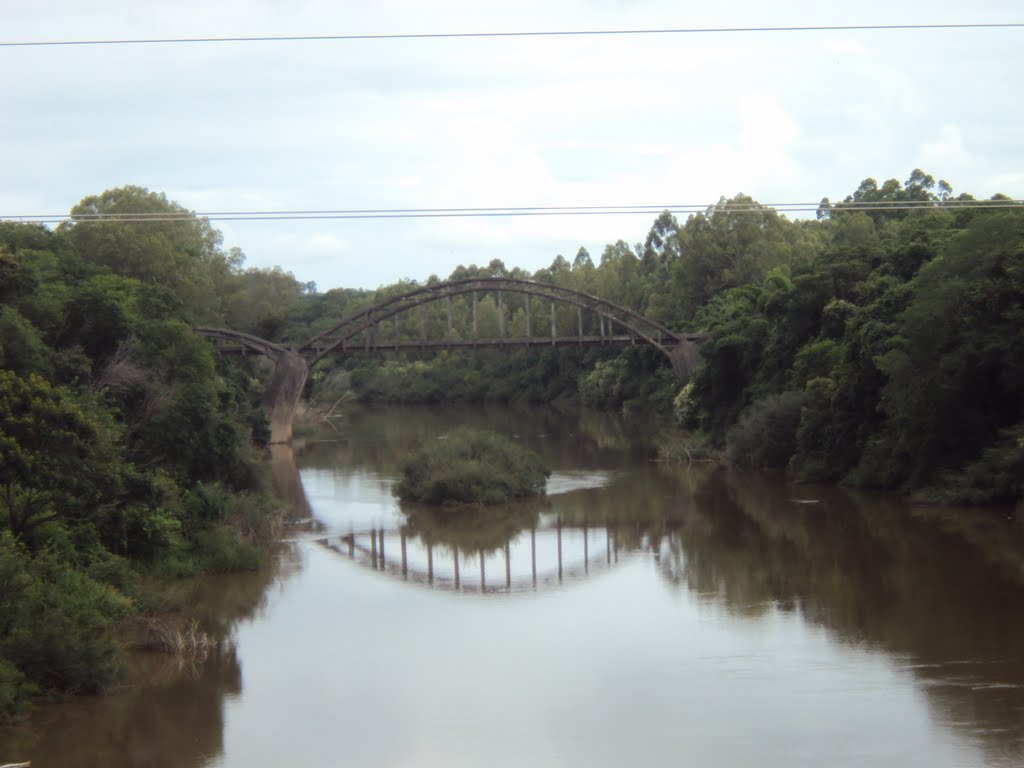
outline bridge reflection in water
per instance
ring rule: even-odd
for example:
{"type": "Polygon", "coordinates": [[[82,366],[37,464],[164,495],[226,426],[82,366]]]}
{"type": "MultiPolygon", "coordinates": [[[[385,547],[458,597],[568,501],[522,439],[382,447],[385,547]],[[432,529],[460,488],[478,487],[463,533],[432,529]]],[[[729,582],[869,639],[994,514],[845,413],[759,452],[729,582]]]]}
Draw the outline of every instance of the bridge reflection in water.
{"type": "Polygon", "coordinates": [[[403,528],[388,530],[377,528],[317,540],[319,544],[368,569],[385,573],[402,580],[441,590],[481,594],[502,594],[553,588],[605,572],[633,553],[660,548],[660,540],[643,537],[638,546],[635,539],[631,540],[628,550],[620,546],[619,528],[613,525],[589,526],[563,525],[559,518],[540,519],[537,525],[521,532],[489,553],[482,549],[468,552],[452,545],[432,542],[403,528]]]}

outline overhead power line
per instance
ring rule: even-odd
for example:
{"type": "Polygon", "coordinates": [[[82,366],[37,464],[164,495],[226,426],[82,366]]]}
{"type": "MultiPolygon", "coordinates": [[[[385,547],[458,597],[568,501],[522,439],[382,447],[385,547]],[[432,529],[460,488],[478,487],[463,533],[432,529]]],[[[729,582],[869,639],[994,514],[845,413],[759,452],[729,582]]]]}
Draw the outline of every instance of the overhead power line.
{"type": "MultiPolygon", "coordinates": [[[[773,211],[777,213],[816,213],[821,206],[821,202],[780,203],[774,204],[725,202],[713,204],[594,206],[481,207],[465,208],[422,208],[235,211],[130,213],[62,214],[0,214],[0,221],[45,224],[100,222],[157,222],[186,221],[198,218],[213,221],[294,221],[319,220],[429,219],[534,217],[541,216],[588,216],[633,215],[657,216],[666,211],[673,214],[701,214],[711,212],[737,213],[773,211]]],[[[1024,199],[983,200],[838,202],[830,206],[833,211],[891,211],[1017,208],[1024,207],[1024,199]]]]}
{"type": "Polygon", "coordinates": [[[308,42],[379,41],[494,38],[587,37],[759,33],[845,32],[852,31],[971,30],[1024,28],[1024,22],[994,22],[990,23],[961,23],[877,24],[780,26],[652,28],[628,29],[580,30],[460,32],[311,35],[237,36],[152,38],[91,39],[0,41],[0,47],[92,46],[141,45],[308,42]]]}

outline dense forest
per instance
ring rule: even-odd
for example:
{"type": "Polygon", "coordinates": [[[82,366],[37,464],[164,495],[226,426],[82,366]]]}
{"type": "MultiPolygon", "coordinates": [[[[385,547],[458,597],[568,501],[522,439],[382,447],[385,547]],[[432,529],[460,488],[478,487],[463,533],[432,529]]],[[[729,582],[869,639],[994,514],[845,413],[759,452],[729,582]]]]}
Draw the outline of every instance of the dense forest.
{"type": "MultiPolygon", "coordinates": [[[[222,252],[219,234],[205,222],[190,216],[184,221],[72,224],[53,231],[31,225],[0,223],[0,721],[18,714],[37,693],[101,690],[117,678],[123,618],[167,607],[158,584],[181,576],[258,567],[264,544],[274,537],[275,507],[265,491],[260,446],[266,439],[266,420],[259,408],[259,387],[242,369],[218,366],[208,342],[192,334],[191,324],[217,318],[235,303],[239,283],[247,278],[238,254],[222,252]]],[[[183,212],[163,196],[128,187],[84,200],[74,212],[183,212]]]]}
{"type": "MultiPolygon", "coordinates": [[[[674,329],[704,334],[702,368],[682,387],[659,352],[641,345],[620,350],[526,349],[336,358],[319,364],[305,393],[313,412],[351,396],[367,402],[522,401],[661,412],[673,427],[662,439],[668,453],[721,457],[739,465],[787,468],[793,478],[909,490],[922,497],[980,503],[1015,503],[1024,497],[1024,213],[1000,194],[983,203],[916,169],[905,182],[864,180],[843,202],[823,201],[814,220],[791,220],[741,194],[680,222],[667,211],[654,221],[644,243],[611,243],[596,260],[584,249],[531,274],[499,262],[460,267],[445,279],[512,275],[574,288],[630,307],[674,329]]],[[[224,250],[217,230],[160,194],[129,186],[82,200],[67,223],[52,230],[29,224],[0,223],[0,719],[18,714],[38,692],[99,690],[116,678],[120,619],[156,607],[152,583],[196,573],[256,567],[275,520],[260,469],[268,424],[259,404],[270,366],[261,359],[221,360],[191,326],[224,326],[281,342],[300,341],[358,310],[418,285],[407,281],[372,291],[338,288],[322,292],[281,269],[247,269],[239,249],[224,250]],[[135,214],[140,220],[102,220],[108,214],[135,214]]],[[[482,332],[500,322],[494,297],[484,296],[477,309],[482,332]]],[[[501,307],[511,336],[523,325],[525,305],[501,307]]],[[[416,317],[381,332],[416,337],[422,320],[416,317]]],[[[462,298],[455,332],[468,339],[469,313],[462,298]]],[[[434,306],[425,322],[443,328],[443,308],[434,306]]],[[[567,306],[561,323],[573,327],[575,311],[567,306]]]]}
{"type": "MultiPolygon", "coordinates": [[[[658,216],[642,244],[610,243],[596,262],[585,250],[531,274],[493,260],[485,267],[459,267],[448,277],[517,276],[573,288],[626,305],[676,330],[705,334],[703,365],[683,390],[660,354],[643,345],[622,350],[492,350],[424,356],[406,353],[386,359],[357,357],[320,365],[310,390],[331,402],[350,388],[361,400],[382,402],[495,401],[579,401],[585,406],[670,412],[679,428],[665,438],[667,453],[723,457],[739,465],[786,468],[794,478],[916,491],[918,497],[975,503],[1013,503],[1024,494],[1024,211],[1001,194],[981,202],[916,169],[905,182],[866,180],[840,203],[823,199],[814,220],[791,220],[745,196],[726,199],[680,224],[668,211],[658,216]]],[[[414,286],[400,283],[372,293],[339,290],[302,294],[297,283],[291,310],[241,329],[296,341],[349,313],[414,286]]],[[[482,336],[498,327],[495,297],[485,295],[477,310],[482,336]]],[[[510,336],[522,330],[524,307],[505,306],[510,336]]],[[[382,344],[394,333],[416,338],[418,321],[410,316],[409,328],[382,328],[382,344]]],[[[469,309],[456,310],[461,338],[470,338],[469,309]]],[[[573,307],[564,307],[560,327],[574,327],[573,307]]],[[[441,304],[428,322],[443,329],[441,304]]]]}

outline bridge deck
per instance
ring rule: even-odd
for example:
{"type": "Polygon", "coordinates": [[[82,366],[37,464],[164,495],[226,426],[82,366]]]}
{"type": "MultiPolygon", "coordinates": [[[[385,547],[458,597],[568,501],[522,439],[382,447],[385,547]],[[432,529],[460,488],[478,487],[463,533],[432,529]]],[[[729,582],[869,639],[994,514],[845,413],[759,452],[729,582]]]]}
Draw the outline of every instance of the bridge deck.
{"type": "MultiPolygon", "coordinates": [[[[425,351],[512,347],[590,347],[601,346],[617,348],[645,343],[643,339],[630,335],[613,335],[609,336],[565,336],[549,337],[460,340],[404,340],[392,341],[384,340],[371,344],[355,342],[338,347],[332,354],[338,355],[395,351],[425,351]]],[[[250,354],[240,345],[217,346],[218,353],[226,356],[250,354]]],[[[678,342],[677,338],[657,337],[657,341],[670,349],[678,342]]],[[[304,347],[297,351],[301,353],[317,353],[317,349],[304,347]]]]}
{"type": "MultiPolygon", "coordinates": [[[[379,341],[374,344],[368,344],[364,342],[354,342],[340,346],[329,354],[341,355],[348,354],[411,351],[421,350],[426,351],[442,349],[479,349],[487,347],[591,347],[599,346],[612,347],[626,347],[645,342],[635,336],[616,335],[603,337],[597,336],[568,336],[504,339],[468,339],[413,341],[406,339],[399,341],[379,341]]],[[[254,352],[236,344],[217,344],[217,352],[222,355],[253,354],[254,352]]],[[[662,342],[668,347],[675,346],[677,340],[665,338],[662,342]]],[[[299,353],[313,353],[318,350],[311,347],[301,347],[299,353]]]]}

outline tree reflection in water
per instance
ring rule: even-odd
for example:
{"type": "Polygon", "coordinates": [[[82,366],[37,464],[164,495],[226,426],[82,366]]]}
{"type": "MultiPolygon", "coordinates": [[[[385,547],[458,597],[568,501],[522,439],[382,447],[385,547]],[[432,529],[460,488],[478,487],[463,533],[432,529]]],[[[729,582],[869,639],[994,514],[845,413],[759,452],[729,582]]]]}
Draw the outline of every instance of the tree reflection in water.
{"type": "Polygon", "coordinates": [[[400,529],[353,535],[330,546],[364,565],[405,580],[461,593],[498,594],[556,587],[610,570],[620,559],[650,556],[666,582],[746,620],[757,621],[780,612],[799,615],[804,622],[824,628],[836,642],[886,653],[898,670],[916,678],[938,721],[964,733],[997,761],[1024,761],[1024,657],[1019,648],[1024,633],[1024,539],[1020,526],[994,516],[990,510],[913,511],[904,499],[893,495],[856,493],[833,487],[789,486],[780,475],[735,473],[711,466],[691,469],[644,465],[603,487],[555,495],[533,505],[453,511],[403,507],[407,522],[400,529]]]}
{"type": "MultiPolygon", "coordinates": [[[[786,484],[778,475],[733,473],[714,467],[671,467],[649,463],[632,425],[610,418],[573,419],[549,414],[535,420],[499,411],[496,424],[476,412],[467,423],[516,434],[562,472],[600,473],[608,482],[501,509],[443,511],[403,506],[399,519],[389,492],[391,472],[412,444],[458,422],[451,410],[418,420],[401,411],[354,415],[343,441],[303,448],[302,465],[323,472],[355,472],[370,480],[361,487],[395,524],[374,524],[347,532],[314,521],[290,450],[274,454],[274,486],[296,509],[295,538],[318,539],[346,561],[399,583],[446,590],[453,601],[464,595],[526,605],[535,591],[564,589],[593,577],[615,580],[620,562],[655,569],[667,587],[755,628],[781,613],[822,629],[833,641],[884,658],[897,675],[916,682],[937,723],[980,747],[991,764],[1024,765],[1024,611],[1024,527],[987,511],[912,509],[899,497],[786,484]]],[[[132,686],[107,696],[55,707],[26,727],[0,732],[0,757],[28,755],[39,765],[207,765],[222,752],[225,700],[242,694],[241,661],[231,647],[187,675],[161,657],[140,657],[132,686]]],[[[189,587],[181,599],[218,631],[228,634],[238,618],[259,614],[269,584],[300,566],[292,544],[274,571],[205,580],[189,587]]]]}

